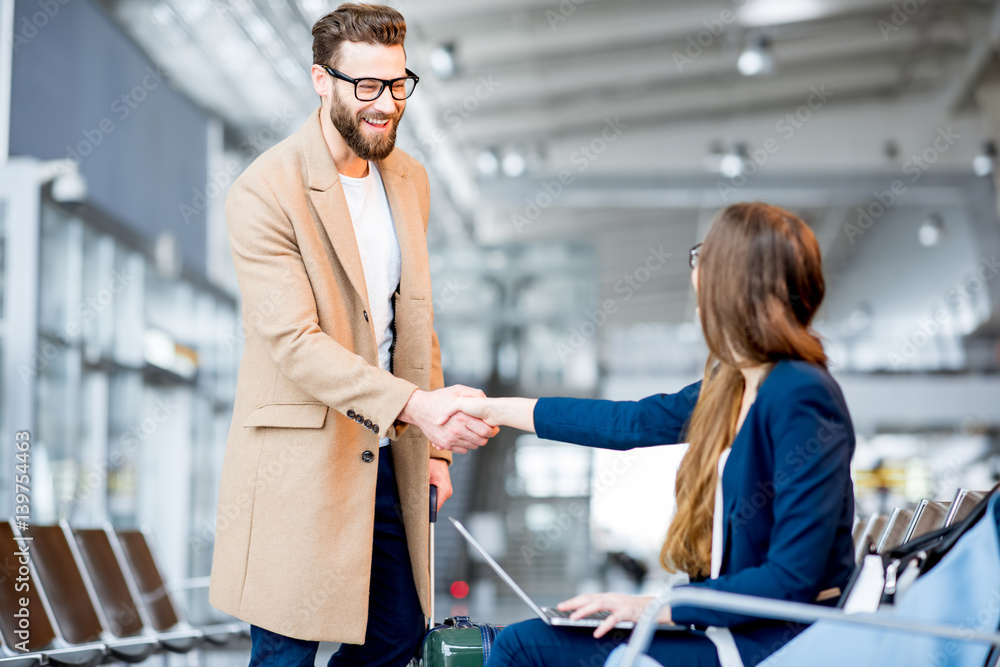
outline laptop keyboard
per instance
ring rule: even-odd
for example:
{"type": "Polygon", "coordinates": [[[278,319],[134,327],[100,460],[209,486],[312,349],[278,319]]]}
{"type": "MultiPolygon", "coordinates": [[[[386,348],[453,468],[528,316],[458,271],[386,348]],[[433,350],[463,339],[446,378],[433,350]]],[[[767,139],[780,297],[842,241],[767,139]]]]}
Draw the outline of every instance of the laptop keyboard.
{"type": "MultiPolygon", "coordinates": [[[[555,608],[546,608],[545,611],[550,617],[569,618],[574,611],[566,611],[555,608]]],[[[608,610],[602,610],[586,616],[581,619],[594,620],[604,620],[612,613],[608,610]]]]}

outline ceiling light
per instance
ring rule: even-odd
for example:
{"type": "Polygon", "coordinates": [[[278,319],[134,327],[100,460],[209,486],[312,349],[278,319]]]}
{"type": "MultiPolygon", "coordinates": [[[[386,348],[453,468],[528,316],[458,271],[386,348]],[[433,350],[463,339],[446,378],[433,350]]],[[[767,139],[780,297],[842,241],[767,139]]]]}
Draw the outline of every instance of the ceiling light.
{"type": "Polygon", "coordinates": [[[497,175],[500,165],[499,161],[496,154],[493,150],[486,150],[479,153],[475,160],[476,169],[481,175],[489,177],[497,175]]]}
{"type": "Polygon", "coordinates": [[[740,73],[746,76],[753,76],[772,73],[774,69],[774,61],[768,40],[760,35],[748,39],[746,47],[739,57],[737,65],[740,73]]]}
{"type": "Polygon", "coordinates": [[[745,143],[738,143],[729,149],[724,148],[723,142],[716,140],[710,146],[709,154],[706,158],[706,167],[710,173],[718,173],[729,179],[735,178],[743,172],[748,159],[748,149],[745,143]]]}
{"type": "Polygon", "coordinates": [[[746,76],[753,76],[761,73],[765,66],[763,54],[758,50],[752,49],[748,49],[739,56],[738,63],[739,71],[746,76]]]}
{"type": "Polygon", "coordinates": [[[441,79],[446,79],[452,77],[456,73],[455,50],[455,46],[451,43],[439,45],[429,53],[429,64],[432,71],[441,79]]]}
{"type": "Polygon", "coordinates": [[[735,153],[726,153],[721,159],[719,163],[719,171],[724,177],[732,179],[739,175],[744,165],[744,159],[735,153]]]}
{"type": "Polygon", "coordinates": [[[740,23],[746,26],[767,26],[799,22],[817,19],[829,14],[833,8],[832,3],[822,0],[751,0],[742,9],[739,14],[740,23]]]}
{"type": "Polygon", "coordinates": [[[524,157],[518,152],[511,151],[504,156],[501,164],[503,172],[506,176],[514,178],[523,175],[526,170],[526,162],[524,157]]]}
{"type": "Polygon", "coordinates": [[[973,161],[973,168],[976,175],[981,177],[989,175],[993,170],[997,155],[997,150],[995,144],[991,141],[985,141],[980,154],[975,157],[973,161]]]}
{"type": "Polygon", "coordinates": [[[944,229],[943,221],[936,214],[929,217],[918,229],[918,239],[921,245],[925,247],[931,247],[936,245],[940,242],[944,229]]]}

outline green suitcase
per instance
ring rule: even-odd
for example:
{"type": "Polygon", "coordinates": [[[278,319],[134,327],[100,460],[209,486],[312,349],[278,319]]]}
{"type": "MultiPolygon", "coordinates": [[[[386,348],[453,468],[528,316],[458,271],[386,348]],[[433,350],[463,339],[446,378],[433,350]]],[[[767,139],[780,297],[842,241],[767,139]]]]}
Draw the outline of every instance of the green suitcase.
{"type": "Polygon", "coordinates": [[[474,623],[466,616],[457,616],[445,620],[443,625],[438,626],[429,631],[425,638],[422,649],[422,667],[483,667],[490,654],[493,641],[502,628],[497,626],[474,623]]]}

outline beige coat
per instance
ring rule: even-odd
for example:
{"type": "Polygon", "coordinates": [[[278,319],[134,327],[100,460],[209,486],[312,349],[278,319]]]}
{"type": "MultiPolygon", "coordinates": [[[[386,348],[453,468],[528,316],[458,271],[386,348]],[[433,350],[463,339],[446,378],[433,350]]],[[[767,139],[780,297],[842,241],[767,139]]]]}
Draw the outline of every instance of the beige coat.
{"type": "Polygon", "coordinates": [[[222,473],[209,601],[218,609],[265,629],[300,639],[363,643],[366,631],[379,437],[390,437],[413,573],[425,614],[428,609],[428,457],[449,458],[431,446],[421,432],[395,421],[414,389],[443,386],[438,341],[433,329],[432,298],[426,244],[430,188],[424,167],[398,149],[379,164],[401,249],[401,287],[395,303],[396,333],[393,374],[379,369],[374,329],[368,318],[367,290],[356,239],[337,169],[324,139],[317,110],[296,133],[260,156],[235,182],[226,201],[226,218],[243,303],[242,314],[246,337],[222,473]]]}

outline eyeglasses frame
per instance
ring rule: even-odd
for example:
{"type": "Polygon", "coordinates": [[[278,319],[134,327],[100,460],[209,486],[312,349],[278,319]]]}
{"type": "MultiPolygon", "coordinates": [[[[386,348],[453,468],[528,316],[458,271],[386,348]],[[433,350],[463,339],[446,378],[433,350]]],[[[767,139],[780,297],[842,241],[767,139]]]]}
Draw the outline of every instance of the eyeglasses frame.
{"type": "Polygon", "coordinates": [[[692,270],[697,269],[698,262],[698,258],[700,253],[700,249],[703,244],[702,243],[698,243],[689,250],[689,265],[692,270]]]}
{"type": "Polygon", "coordinates": [[[354,88],[355,96],[358,101],[369,102],[379,99],[387,86],[389,87],[391,96],[394,100],[403,101],[413,94],[420,77],[407,68],[403,68],[407,76],[389,80],[385,80],[374,77],[369,77],[353,78],[325,64],[320,66],[334,78],[346,81],[354,84],[354,88]],[[358,94],[357,84],[363,80],[371,80],[380,82],[382,86],[376,95],[370,99],[362,99],[358,94]],[[406,97],[402,98],[397,98],[393,92],[392,85],[396,82],[407,79],[412,79],[414,82],[414,87],[406,97]]]}

